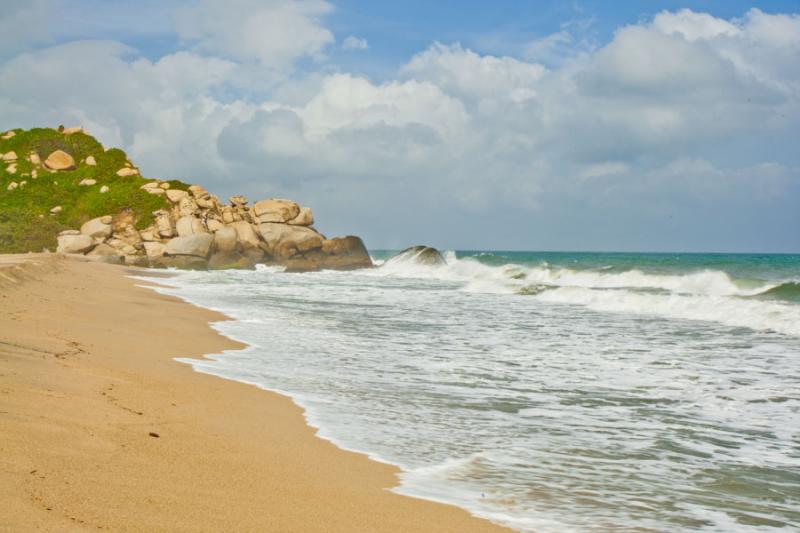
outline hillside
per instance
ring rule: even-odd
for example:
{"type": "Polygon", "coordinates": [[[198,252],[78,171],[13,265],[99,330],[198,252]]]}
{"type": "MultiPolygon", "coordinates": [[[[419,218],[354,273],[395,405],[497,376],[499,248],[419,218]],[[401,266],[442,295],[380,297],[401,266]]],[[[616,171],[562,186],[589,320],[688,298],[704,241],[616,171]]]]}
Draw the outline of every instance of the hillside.
{"type": "MultiPolygon", "coordinates": [[[[50,128],[37,128],[26,131],[17,129],[10,138],[7,132],[0,136],[0,154],[4,160],[0,167],[0,253],[41,252],[44,248],[55,252],[58,233],[63,230],[79,227],[88,220],[111,213],[130,213],[137,229],[143,229],[154,222],[153,212],[169,206],[165,197],[149,194],[140,188],[149,181],[138,175],[124,177],[116,175],[119,170],[129,168],[138,173],[122,150],[114,148],[106,150],[95,138],[81,131],[66,133],[50,128]],[[70,154],[75,162],[74,170],[50,171],[42,163],[48,155],[58,150],[70,154]],[[93,185],[80,185],[83,180],[95,180],[93,185]],[[88,157],[94,158],[95,165],[85,163],[88,157]],[[51,214],[51,210],[60,206],[59,212],[51,214]]],[[[178,181],[168,181],[172,188],[186,190],[188,185],[178,181]]]]}
{"type": "Polygon", "coordinates": [[[139,266],[197,268],[250,268],[259,263],[285,265],[288,270],[305,271],[325,268],[346,269],[368,267],[372,264],[361,239],[352,236],[328,239],[313,227],[314,219],[311,209],[285,199],[266,199],[249,206],[245,196],[232,196],[227,205],[199,185],[191,185],[175,180],[145,179],[123,151],[115,148],[107,149],[79,127],[67,128],[13,129],[0,134],[0,253],[40,252],[44,250],[85,255],[91,259],[139,266]]]}

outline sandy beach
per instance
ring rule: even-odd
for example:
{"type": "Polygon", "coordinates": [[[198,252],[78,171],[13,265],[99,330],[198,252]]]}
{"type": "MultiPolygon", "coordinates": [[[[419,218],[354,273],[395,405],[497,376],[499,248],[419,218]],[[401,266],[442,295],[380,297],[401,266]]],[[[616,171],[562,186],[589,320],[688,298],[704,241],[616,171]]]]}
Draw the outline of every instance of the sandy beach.
{"type": "Polygon", "coordinates": [[[303,419],[302,412],[290,399],[254,387],[195,372],[172,358],[196,357],[240,346],[216,333],[208,324],[226,317],[137,286],[143,283],[128,278],[129,268],[35,255],[0,257],[0,502],[0,531],[62,531],[98,529],[117,531],[495,531],[504,530],[454,507],[397,495],[386,490],[397,484],[397,469],[339,449],[318,437],[303,419]]]}

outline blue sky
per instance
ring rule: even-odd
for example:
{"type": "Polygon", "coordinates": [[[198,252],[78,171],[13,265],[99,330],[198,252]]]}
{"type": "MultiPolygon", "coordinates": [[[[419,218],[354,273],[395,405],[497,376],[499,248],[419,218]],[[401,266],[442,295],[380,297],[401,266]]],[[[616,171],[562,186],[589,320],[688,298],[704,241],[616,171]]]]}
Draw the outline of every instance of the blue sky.
{"type": "Polygon", "coordinates": [[[6,2],[0,16],[0,128],[81,123],[108,145],[124,147],[146,175],[201,182],[222,197],[241,191],[251,197],[288,196],[314,208],[320,230],[330,234],[358,233],[375,249],[425,243],[447,248],[715,251],[800,251],[800,2],[704,2],[375,2],[308,0],[151,1],[136,2],[33,0],[6,2]]]}

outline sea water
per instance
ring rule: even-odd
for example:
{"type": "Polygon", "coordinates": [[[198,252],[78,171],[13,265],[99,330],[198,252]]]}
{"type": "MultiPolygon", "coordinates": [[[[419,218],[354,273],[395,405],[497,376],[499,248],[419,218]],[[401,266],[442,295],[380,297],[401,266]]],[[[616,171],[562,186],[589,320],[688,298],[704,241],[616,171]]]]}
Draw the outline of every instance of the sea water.
{"type": "Polygon", "coordinates": [[[524,531],[797,531],[800,526],[800,255],[777,255],[449,252],[446,266],[425,266],[410,258],[391,260],[389,252],[373,252],[378,268],[352,272],[284,273],[275,268],[240,271],[178,273],[167,292],[224,313],[235,320],[216,325],[225,334],[248,343],[250,348],[212,356],[212,361],[189,360],[196,370],[250,383],[287,394],[306,409],[308,421],[335,444],[399,466],[403,472],[397,492],[461,506],[475,514],[524,531]]]}

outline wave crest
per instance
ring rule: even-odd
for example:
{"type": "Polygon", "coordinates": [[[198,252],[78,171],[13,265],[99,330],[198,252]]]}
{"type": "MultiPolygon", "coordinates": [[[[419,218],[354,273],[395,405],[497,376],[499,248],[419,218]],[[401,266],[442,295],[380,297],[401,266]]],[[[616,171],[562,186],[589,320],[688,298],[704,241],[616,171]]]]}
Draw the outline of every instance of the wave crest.
{"type": "Polygon", "coordinates": [[[606,269],[581,270],[553,266],[543,262],[537,265],[523,265],[511,263],[495,266],[485,264],[473,257],[458,258],[453,251],[443,253],[447,264],[435,265],[421,264],[408,257],[390,260],[374,271],[374,275],[409,278],[431,279],[461,283],[463,291],[481,293],[510,294],[531,297],[547,302],[581,305],[601,311],[620,312],[693,320],[712,321],[736,327],[746,327],[758,330],[771,330],[786,334],[800,336],[800,307],[791,303],[800,302],[800,282],[789,280],[769,283],[764,281],[735,279],[724,271],[707,269],[699,271],[673,274],[649,273],[635,268],[623,271],[610,271],[606,269]]]}

